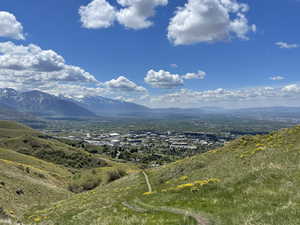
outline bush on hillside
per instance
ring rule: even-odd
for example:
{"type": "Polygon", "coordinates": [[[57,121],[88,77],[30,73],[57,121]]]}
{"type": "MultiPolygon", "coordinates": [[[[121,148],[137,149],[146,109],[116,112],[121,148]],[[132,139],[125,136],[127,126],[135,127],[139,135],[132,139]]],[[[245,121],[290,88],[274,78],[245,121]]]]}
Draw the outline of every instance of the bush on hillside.
{"type": "Polygon", "coordinates": [[[118,168],[119,169],[108,171],[107,174],[108,177],[107,182],[109,183],[121,178],[127,175],[126,171],[118,168]]]}
{"type": "Polygon", "coordinates": [[[73,192],[74,193],[81,193],[83,192],[92,190],[99,186],[101,184],[101,180],[99,177],[91,176],[85,176],[85,177],[77,179],[72,180],[68,187],[69,191],[73,192]]]}

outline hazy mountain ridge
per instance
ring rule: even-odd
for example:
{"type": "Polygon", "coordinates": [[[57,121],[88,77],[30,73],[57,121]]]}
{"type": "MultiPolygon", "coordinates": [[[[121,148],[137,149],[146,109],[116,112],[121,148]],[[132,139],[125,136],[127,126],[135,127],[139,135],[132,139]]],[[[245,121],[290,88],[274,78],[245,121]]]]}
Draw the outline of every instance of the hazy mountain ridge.
{"type": "Polygon", "coordinates": [[[150,109],[144,106],[137,104],[129,102],[119,100],[111,99],[100,96],[85,96],[87,97],[79,98],[73,98],[72,100],[76,102],[81,106],[86,108],[93,112],[94,112],[99,115],[114,115],[131,113],[148,112],[150,111],[150,109]]]}
{"type": "Polygon", "coordinates": [[[23,113],[19,112],[14,109],[10,107],[5,104],[0,103],[0,120],[13,120],[32,119],[34,118],[33,115],[31,115],[27,113],[23,113]]]}
{"type": "Polygon", "coordinates": [[[19,92],[10,88],[0,89],[0,109],[13,110],[20,113],[31,113],[38,116],[49,116],[72,117],[93,117],[97,115],[100,116],[112,116],[123,115],[146,112],[150,112],[150,109],[144,106],[129,102],[107,98],[99,96],[88,96],[81,98],[68,98],[61,96],[57,97],[43,92],[34,90],[25,92],[19,92]]]}
{"type": "Polygon", "coordinates": [[[13,89],[9,89],[0,89],[0,103],[8,106],[20,112],[32,113],[32,114],[40,116],[56,116],[79,117],[88,117],[95,116],[95,114],[84,108],[83,108],[72,102],[43,92],[37,91],[19,92],[13,89]]]}
{"type": "Polygon", "coordinates": [[[49,117],[92,117],[96,116],[115,117],[159,118],[170,118],[193,117],[195,118],[200,116],[215,115],[262,119],[272,119],[285,118],[300,119],[300,107],[271,107],[253,108],[231,109],[227,109],[219,107],[180,108],[151,108],[141,105],[135,103],[112,99],[99,96],[87,96],[80,98],[68,98],[61,96],[57,97],[40,91],[35,91],[19,92],[10,88],[4,88],[0,90],[0,118],[5,119],[17,119],[26,117],[30,118],[30,113],[36,116],[49,117]]]}

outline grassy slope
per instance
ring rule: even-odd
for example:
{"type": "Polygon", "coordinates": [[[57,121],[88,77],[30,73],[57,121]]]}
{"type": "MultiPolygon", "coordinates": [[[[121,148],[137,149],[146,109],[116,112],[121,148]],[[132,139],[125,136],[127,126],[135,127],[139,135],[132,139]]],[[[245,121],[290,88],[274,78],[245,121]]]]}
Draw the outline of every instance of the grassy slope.
{"type": "Polygon", "coordinates": [[[145,195],[147,188],[144,177],[142,173],[135,173],[92,191],[77,195],[67,200],[58,202],[46,209],[32,210],[27,213],[24,219],[31,223],[33,219],[67,225],[117,225],[144,225],[179,225],[196,224],[192,219],[166,212],[159,212],[155,206],[173,207],[192,211],[203,215],[215,224],[234,225],[300,225],[300,194],[299,190],[300,182],[300,127],[290,128],[266,136],[244,137],[231,143],[220,149],[170,164],[157,169],[147,171],[155,193],[145,195]],[[136,210],[123,206],[125,202],[136,210]],[[215,182],[206,183],[207,179],[214,179],[215,182]]]}
{"type": "Polygon", "coordinates": [[[19,123],[12,121],[7,121],[3,120],[1,121],[0,122],[0,128],[7,129],[14,129],[21,130],[34,131],[34,130],[27,126],[20,123],[19,123]]]}
{"type": "Polygon", "coordinates": [[[30,156],[23,155],[7,149],[0,149],[0,206],[13,217],[20,217],[27,208],[39,205],[46,205],[50,202],[54,202],[60,200],[65,199],[71,195],[65,188],[68,180],[71,175],[68,170],[58,166],[35,158],[30,156]],[[22,194],[17,194],[18,189],[22,191],[22,194]]]}
{"type": "Polygon", "coordinates": [[[42,138],[44,135],[38,131],[34,130],[29,127],[19,123],[10,121],[0,121],[0,147],[7,149],[11,149],[18,152],[28,155],[34,156],[41,159],[58,164],[77,169],[84,168],[92,168],[96,167],[107,166],[106,160],[88,153],[83,150],[78,148],[72,147],[59,141],[53,139],[49,140],[42,138]]]}
{"type": "MultiPolygon", "coordinates": [[[[72,180],[80,184],[87,183],[88,179],[100,179],[102,185],[108,183],[109,174],[114,171],[122,170],[128,173],[134,172],[135,167],[132,165],[121,164],[107,161],[110,165],[106,167],[91,169],[87,169],[79,171],[74,175],[71,174],[67,168],[41,160],[37,158],[19,153],[11,150],[0,148],[0,205],[10,216],[18,218],[29,208],[36,207],[40,208],[46,206],[50,203],[69,198],[72,194],[68,191],[68,187],[72,180]],[[22,190],[24,194],[19,195],[15,192],[18,190],[22,190]]],[[[0,216],[0,225],[1,223],[1,214],[0,216]]]]}
{"type": "MultiPolygon", "coordinates": [[[[65,188],[70,177],[71,177],[71,173],[67,169],[45,161],[7,149],[0,148],[0,207],[4,209],[6,213],[13,217],[19,218],[27,208],[39,205],[47,205],[47,203],[65,199],[71,195],[65,188]],[[16,194],[18,190],[24,192],[24,194],[16,194]]],[[[40,136],[41,133],[19,123],[8,121],[0,121],[0,143],[3,144],[3,142],[9,138],[15,138],[22,135],[40,136]]]]}
{"type": "Polygon", "coordinates": [[[2,208],[5,214],[16,220],[29,208],[39,208],[44,207],[50,203],[69,198],[72,194],[68,190],[69,185],[75,181],[81,185],[86,183],[91,178],[101,180],[101,185],[105,185],[108,181],[109,176],[112,172],[121,170],[130,173],[135,169],[135,165],[123,164],[114,162],[91,155],[80,149],[69,146],[58,141],[39,138],[42,134],[28,127],[21,124],[9,121],[0,121],[0,145],[6,148],[0,148],[0,224],[5,216],[1,210],[2,208]],[[91,169],[80,169],[80,167],[93,167],[100,166],[107,166],[91,169]],[[77,169],[70,169],[77,174],[73,175],[66,166],[77,169]],[[25,193],[17,194],[18,189],[25,193]]]}
{"type": "Polygon", "coordinates": [[[21,164],[25,166],[32,167],[42,171],[45,171],[53,176],[59,178],[57,179],[65,180],[65,178],[70,177],[72,174],[64,167],[48,162],[41,160],[37,158],[19,153],[12,150],[0,148],[0,160],[11,161],[16,163],[17,164],[21,164]]]}
{"type": "Polygon", "coordinates": [[[26,126],[16,122],[8,121],[1,121],[0,119],[0,140],[6,138],[11,138],[20,136],[25,134],[38,136],[36,135],[41,135],[41,133],[26,126]]]}
{"type": "Polygon", "coordinates": [[[55,140],[47,140],[37,137],[30,135],[25,135],[17,137],[6,139],[1,141],[0,146],[4,148],[11,149],[21,153],[34,156],[40,158],[44,160],[63,165],[68,167],[79,168],[88,168],[104,166],[106,165],[105,161],[93,155],[88,153],[81,149],[74,148],[70,146],[55,140]]]}

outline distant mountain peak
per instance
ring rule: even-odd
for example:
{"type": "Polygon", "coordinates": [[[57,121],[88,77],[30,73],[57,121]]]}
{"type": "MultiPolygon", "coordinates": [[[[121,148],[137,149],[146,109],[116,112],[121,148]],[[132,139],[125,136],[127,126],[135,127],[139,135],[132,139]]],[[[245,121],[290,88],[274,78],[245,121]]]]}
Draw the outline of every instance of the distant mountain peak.
{"type": "Polygon", "coordinates": [[[0,96],[14,96],[18,94],[18,93],[15,89],[9,88],[0,88],[0,96]]]}
{"type": "Polygon", "coordinates": [[[118,100],[100,96],[84,96],[76,97],[56,96],[37,90],[35,90],[20,92],[10,88],[0,89],[0,103],[8,106],[20,112],[32,113],[36,115],[57,116],[78,117],[85,116],[95,116],[95,114],[108,116],[125,115],[138,113],[149,112],[150,109],[144,106],[135,103],[118,100]]]}
{"type": "Polygon", "coordinates": [[[130,102],[128,102],[121,100],[112,99],[100,96],[85,96],[83,97],[77,98],[73,98],[73,100],[82,106],[100,115],[106,114],[113,115],[128,114],[144,112],[151,110],[145,106],[130,102]]]}
{"type": "Polygon", "coordinates": [[[8,106],[20,112],[32,113],[36,115],[44,116],[75,117],[86,117],[95,116],[95,114],[73,102],[66,99],[63,99],[53,95],[36,90],[29,91],[23,92],[19,92],[13,89],[9,89],[0,89],[0,103],[8,106]]]}

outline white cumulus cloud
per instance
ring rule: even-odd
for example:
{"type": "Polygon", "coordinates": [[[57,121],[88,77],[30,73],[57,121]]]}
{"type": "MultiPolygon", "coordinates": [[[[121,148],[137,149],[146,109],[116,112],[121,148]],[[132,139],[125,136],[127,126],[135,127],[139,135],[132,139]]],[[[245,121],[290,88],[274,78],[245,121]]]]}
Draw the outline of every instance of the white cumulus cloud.
{"type": "Polygon", "coordinates": [[[24,45],[17,45],[11,42],[0,42],[0,88],[6,88],[8,87],[23,91],[26,90],[37,90],[44,91],[51,94],[58,95],[63,95],[68,97],[75,96],[92,96],[99,95],[109,97],[115,97],[121,94],[128,98],[139,95],[146,94],[147,90],[143,87],[136,84],[123,76],[117,78],[106,82],[100,82],[91,74],[80,67],[74,65],[70,65],[66,63],[64,58],[53,50],[42,50],[39,46],[32,44],[26,46],[24,45]]]}
{"type": "Polygon", "coordinates": [[[99,28],[107,28],[113,25],[116,20],[122,25],[123,25],[127,28],[134,29],[142,29],[147,28],[153,25],[153,23],[150,19],[155,15],[155,11],[156,7],[160,6],[164,6],[168,4],[168,0],[117,0],[118,5],[119,3],[119,8],[113,6],[106,0],[94,0],[87,5],[80,7],[79,12],[81,20],[83,27],[96,29],[99,28]]]}
{"type": "Polygon", "coordinates": [[[275,45],[276,45],[280,48],[287,49],[299,48],[300,46],[297,44],[291,44],[284,42],[276,42],[275,45]]]}
{"type": "Polygon", "coordinates": [[[4,11],[0,11],[0,37],[13,38],[11,39],[24,40],[25,38],[23,32],[23,28],[22,24],[18,21],[14,15],[8,12],[4,11]]]}
{"type": "Polygon", "coordinates": [[[57,95],[61,94],[70,95],[76,95],[84,93],[86,94],[92,90],[96,93],[104,92],[104,88],[99,86],[102,85],[94,76],[78,66],[70,65],[66,64],[64,58],[53,50],[42,50],[39,46],[32,44],[26,46],[22,45],[17,45],[11,42],[0,42],[0,88],[4,88],[8,87],[17,89],[18,90],[31,90],[35,89],[57,95]]]}
{"type": "Polygon", "coordinates": [[[179,7],[175,13],[175,15],[170,21],[168,28],[168,39],[175,45],[185,45],[203,42],[214,42],[223,40],[227,40],[234,36],[243,39],[248,39],[247,34],[251,31],[256,31],[256,25],[249,25],[248,20],[244,14],[250,9],[247,4],[239,3],[235,0],[189,0],[183,7],[179,7]]]}
{"type": "Polygon", "coordinates": [[[188,73],[185,75],[183,75],[183,78],[188,80],[193,79],[204,79],[206,75],[207,74],[203,71],[200,71],[200,70],[196,73],[188,73]]]}
{"type": "Polygon", "coordinates": [[[35,82],[58,81],[72,82],[76,81],[85,82],[97,82],[93,75],[76,66],[66,64],[64,58],[52,50],[42,50],[39,46],[32,44],[27,46],[21,45],[16,45],[11,42],[2,42],[0,45],[0,79],[6,79],[5,76],[12,77],[13,80],[15,76],[19,78],[16,81],[22,82],[35,81],[35,82]]]}
{"type": "Polygon", "coordinates": [[[168,0],[117,0],[117,1],[123,8],[117,14],[117,18],[120,24],[121,24],[128,28],[135,29],[142,29],[150,27],[153,23],[149,18],[153,17],[155,14],[155,8],[159,6],[164,6],[168,4],[168,0]]]}
{"type": "Polygon", "coordinates": [[[183,85],[184,83],[183,79],[180,75],[176,74],[171,74],[170,72],[162,70],[157,71],[153,70],[149,70],[147,73],[146,78],[145,76],[144,81],[153,87],[158,88],[162,88],[169,89],[178,87],[183,85]]]}
{"type": "Polygon", "coordinates": [[[125,77],[123,76],[121,76],[116,79],[113,79],[109,81],[105,82],[105,85],[109,88],[113,90],[115,90],[123,92],[137,92],[146,93],[147,91],[144,87],[140,86],[139,86],[125,77]]]}
{"type": "Polygon", "coordinates": [[[81,20],[83,27],[92,29],[103,28],[107,28],[113,25],[114,22],[116,18],[116,10],[110,3],[105,0],[94,0],[87,5],[85,6],[81,6],[79,10],[79,13],[81,17],[81,20]]]}
{"type": "Polygon", "coordinates": [[[287,85],[282,88],[282,91],[288,93],[300,93],[300,86],[297,84],[289,84],[291,85],[287,85]]]}
{"type": "Polygon", "coordinates": [[[188,73],[184,75],[174,74],[171,73],[167,71],[163,70],[156,71],[151,69],[147,73],[145,78],[144,79],[145,82],[153,87],[157,88],[170,89],[179,87],[184,85],[184,80],[199,79],[204,79],[206,75],[206,73],[205,72],[200,70],[196,73],[188,73]]]}
{"type": "Polygon", "coordinates": [[[2,42],[0,45],[0,68],[4,69],[21,70],[29,70],[49,72],[54,71],[62,70],[65,64],[65,62],[63,58],[55,52],[51,50],[43,50],[39,47],[35,45],[31,44],[27,46],[20,45],[16,45],[11,42],[2,42]]]}

